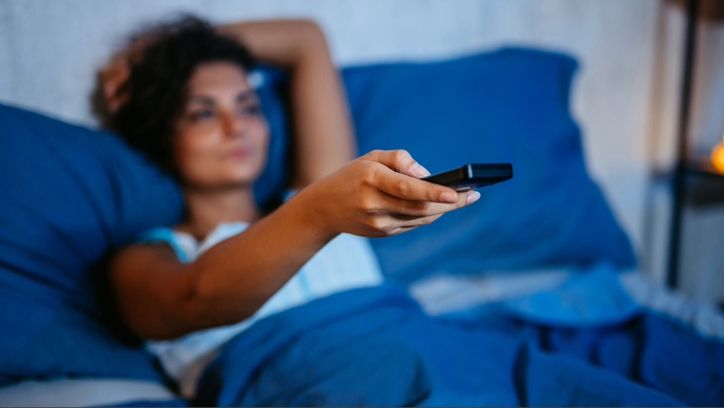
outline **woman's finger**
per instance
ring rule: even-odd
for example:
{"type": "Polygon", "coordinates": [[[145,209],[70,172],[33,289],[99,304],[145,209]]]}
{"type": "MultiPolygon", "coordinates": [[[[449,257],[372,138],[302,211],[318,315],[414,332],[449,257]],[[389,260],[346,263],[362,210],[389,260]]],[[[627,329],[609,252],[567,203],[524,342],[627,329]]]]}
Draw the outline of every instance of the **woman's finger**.
{"type": "Polygon", "coordinates": [[[458,202],[460,194],[453,189],[447,187],[426,182],[419,179],[402,174],[384,166],[380,166],[373,178],[373,182],[376,188],[390,195],[404,200],[423,201],[454,204],[458,202]]]}
{"type": "Polygon", "coordinates": [[[465,206],[474,203],[481,195],[473,190],[463,193],[459,193],[455,203],[439,203],[427,201],[411,200],[401,199],[380,191],[379,200],[379,206],[373,210],[377,212],[385,212],[413,217],[422,217],[445,213],[465,206]]]}
{"type": "Polygon", "coordinates": [[[414,229],[422,226],[431,224],[445,214],[432,215],[434,216],[422,217],[392,216],[389,222],[390,226],[387,230],[387,235],[394,235],[414,229]]]}
{"type": "Polygon", "coordinates": [[[416,162],[406,150],[392,150],[388,151],[374,150],[364,155],[363,159],[374,161],[383,165],[379,167],[375,178],[378,183],[378,187],[389,195],[408,200],[429,201],[447,203],[454,203],[458,201],[458,193],[453,189],[419,180],[419,177],[428,176],[429,172],[416,162]]]}
{"type": "Polygon", "coordinates": [[[405,174],[412,177],[419,178],[429,176],[430,172],[414,160],[408,151],[401,149],[396,150],[374,150],[368,153],[364,156],[365,158],[379,162],[391,169],[397,172],[405,174]]]}

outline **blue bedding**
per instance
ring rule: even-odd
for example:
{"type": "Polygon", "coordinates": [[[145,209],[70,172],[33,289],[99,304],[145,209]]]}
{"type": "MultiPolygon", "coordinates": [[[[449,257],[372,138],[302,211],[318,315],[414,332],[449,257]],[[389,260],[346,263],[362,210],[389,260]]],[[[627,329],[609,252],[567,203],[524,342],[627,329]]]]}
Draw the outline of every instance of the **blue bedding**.
{"type": "MultiPolygon", "coordinates": [[[[561,405],[627,406],[718,405],[724,403],[724,345],[721,341],[705,338],[665,316],[640,308],[620,308],[622,318],[596,322],[585,318],[580,325],[553,317],[547,322],[538,321],[517,304],[500,303],[460,313],[437,317],[427,315],[403,288],[387,285],[339,293],[267,318],[232,340],[204,372],[196,404],[209,405],[295,406],[326,405],[384,406],[561,405]]],[[[582,289],[598,279],[594,278],[565,286],[561,290],[580,294],[582,289]]]]}

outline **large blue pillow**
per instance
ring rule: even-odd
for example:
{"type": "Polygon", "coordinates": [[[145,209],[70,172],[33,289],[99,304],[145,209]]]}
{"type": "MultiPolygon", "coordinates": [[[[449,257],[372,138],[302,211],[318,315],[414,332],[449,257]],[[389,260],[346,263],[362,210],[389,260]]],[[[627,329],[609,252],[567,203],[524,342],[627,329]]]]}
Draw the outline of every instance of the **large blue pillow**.
{"type": "Polygon", "coordinates": [[[98,267],[111,248],[123,244],[150,227],[178,222],[183,212],[182,198],[175,184],[133,152],[114,136],[63,123],[31,112],[0,105],[0,300],[0,384],[26,378],[43,378],[65,375],[161,379],[151,358],[138,347],[121,339],[102,288],[103,276],[98,267]]]}
{"type": "Polygon", "coordinates": [[[411,281],[433,273],[468,273],[489,270],[517,270],[550,266],[583,265],[605,259],[622,268],[634,266],[635,258],[630,243],[609,208],[601,191],[587,173],[579,128],[571,117],[569,105],[572,78],[577,66],[575,60],[562,54],[519,48],[507,48],[447,61],[419,63],[396,63],[348,68],[343,73],[361,153],[374,149],[406,149],[433,173],[457,167],[469,162],[511,162],[514,168],[514,179],[482,190],[482,199],[471,207],[446,215],[433,224],[396,237],[372,240],[387,277],[404,281],[411,281]]]}

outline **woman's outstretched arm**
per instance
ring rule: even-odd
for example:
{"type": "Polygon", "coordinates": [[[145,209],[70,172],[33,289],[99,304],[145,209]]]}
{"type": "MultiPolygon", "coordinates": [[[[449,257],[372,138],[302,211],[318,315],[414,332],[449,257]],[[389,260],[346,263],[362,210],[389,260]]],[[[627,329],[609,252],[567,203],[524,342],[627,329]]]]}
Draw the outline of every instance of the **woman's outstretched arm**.
{"type": "Polygon", "coordinates": [[[312,256],[340,232],[373,237],[393,235],[433,222],[443,214],[471,203],[478,196],[471,192],[459,193],[452,189],[419,180],[425,173],[405,151],[373,151],[347,164],[330,175],[310,185],[275,211],[243,232],[211,248],[191,264],[181,264],[166,246],[134,245],[120,251],[110,263],[111,283],[121,316],[132,331],[144,338],[173,338],[195,330],[238,322],[250,316],[287,282],[312,256]]]}
{"type": "Polygon", "coordinates": [[[328,46],[322,31],[316,23],[306,20],[277,20],[260,22],[246,22],[224,25],[218,28],[220,32],[238,39],[260,60],[288,68],[291,76],[291,98],[294,129],[294,170],[292,187],[301,188],[340,168],[355,156],[354,140],[349,111],[339,75],[333,64],[328,46]]]}

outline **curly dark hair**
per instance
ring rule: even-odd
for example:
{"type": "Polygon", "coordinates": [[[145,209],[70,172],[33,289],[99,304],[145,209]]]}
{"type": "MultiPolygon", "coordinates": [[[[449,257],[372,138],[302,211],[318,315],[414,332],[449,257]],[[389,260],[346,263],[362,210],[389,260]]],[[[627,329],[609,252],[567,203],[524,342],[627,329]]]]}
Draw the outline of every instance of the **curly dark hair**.
{"type": "Polygon", "coordinates": [[[179,178],[172,152],[172,142],[178,120],[182,114],[188,97],[188,82],[196,67],[207,62],[223,61],[235,64],[246,72],[250,71],[255,63],[249,51],[238,41],[220,34],[207,22],[192,16],[184,16],[169,22],[159,24],[132,37],[131,44],[141,38],[149,38],[149,44],[143,48],[139,57],[131,59],[128,78],[122,86],[122,91],[127,97],[115,111],[110,110],[104,97],[101,84],[98,80],[92,98],[94,112],[104,127],[118,134],[133,147],[173,176],[179,178]]]}

